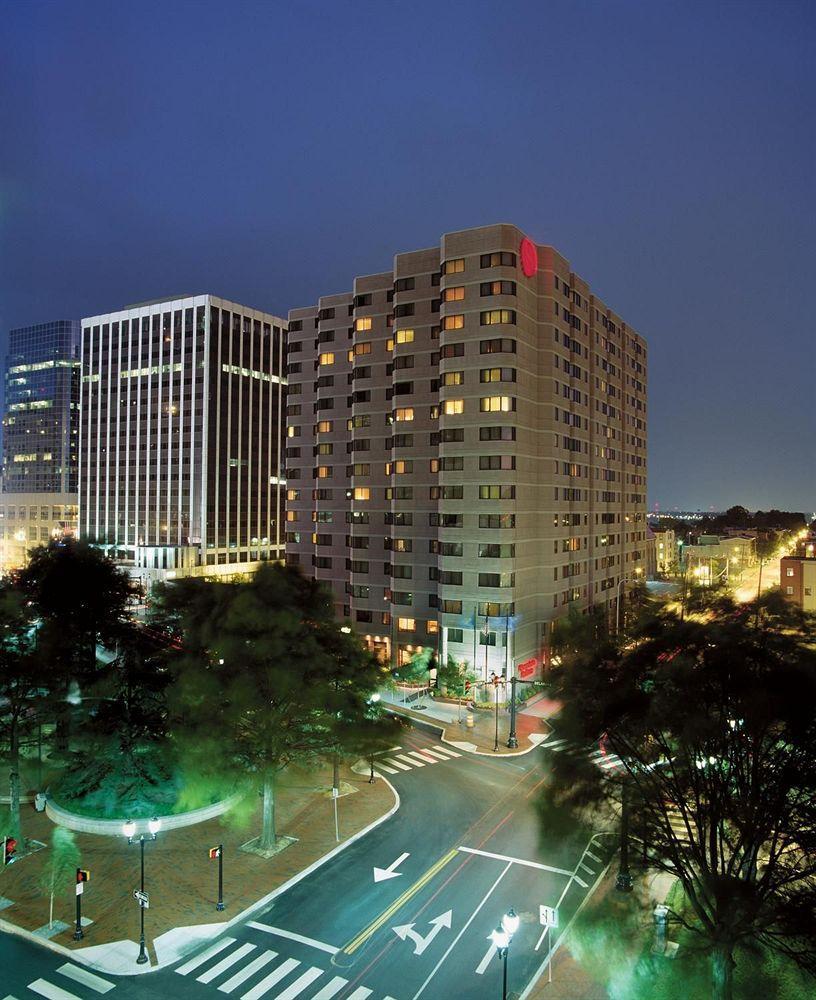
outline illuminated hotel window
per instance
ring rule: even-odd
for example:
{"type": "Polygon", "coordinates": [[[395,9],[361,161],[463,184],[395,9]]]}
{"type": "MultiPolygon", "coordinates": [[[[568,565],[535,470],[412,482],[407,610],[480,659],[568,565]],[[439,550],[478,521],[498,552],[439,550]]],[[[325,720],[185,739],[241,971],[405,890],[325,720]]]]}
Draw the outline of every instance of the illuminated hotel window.
{"type": "Polygon", "coordinates": [[[459,301],[465,298],[465,286],[456,286],[454,287],[446,288],[443,293],[443,301],[459,301]]]}
{"type": "Polygon", "coordinates": [[[395,335],[396,343],[400,344],[414,342],[414,329],[404,329],[402,330],[396,330],[395,335]]]}
{"type": "Polygon", "coordinates": [[[430,620],[426,622],[426,629],[428,634],[438,634],[438,622],[434,620],[430,620]]]}
{"type": "Polygon", "coordinates": [[[444,401],[443,406],[443,412],[447,415],[456,415],[464,413],[464,399],[452,399],[444,401]]]}
{"type": "Polygon", "coordinates": [[[515,411],[516,407],[516,401],[515,397],[499,396],[494,396],[490,397],[482,397],[480,400],[480,412],[508,412],[515,411]]]}
{"type": "Polygon", "coordinates": [[[415,632],[415,619],[411,618],[398,618],[397,620],[398,630],[406,632],[415,632]]]}
{"type": "Polygon", "coordinates": [[[354,354],[358,356],[366,354],[370,354],[372,350],[372,346],[371,342],[364,342],[355,345],[354,350],[354,354]]]}
{"type": "Polygon", "coordinates": [[[332,421],[320,421],[317,425],[316,429],[318,433],[326,433],[332,431],[332,421]]]}
{"type": "Polygon", "coordinates": [[[327,478],[331,478],[333,474],[331,467],[322,466],[318,466],[317,471],[317,478],[322,479],[327,478]]]}
{"type": "Polygon", "coordinates": [[[481,325],[507,324],[516,324],[516,314],[514,310],[491,310],[480,313],[480,321],[481,325]]]}
{"type": "Polygon", "coordinates": [[[516,382],[516,369],[512,368],[491,368],[480,370],[480,382],[484,383],[495,382],[516,382]]]}
{"type": "Polygon", "coordinates": [[[399,408],[394,411],[394,421],[414,421],[414,409],[409,407],[410,408],[399,408]]]}
{"type": "Polygon", "coordinates": [[[324,365],[333,365],[335,362],[335,357],[334,353],[329,352],[320,354],[319,359],[319,364],[324,365]]]}
{"type": "Polygon", "coordinates": [[[464,258],[446,260],[442,265],[442,273],[446,275],[454,273],[462,273],[465,269],[465,263],[464,258]]]}
{"type": "Polygon", "coordinates": [[[464,326],[464,314],[457,314],[444,317],[442,321],[442,326],[444,330],[462,329],[464,326]]]}
{"type": "Polygon", "coordinates": [[[354,326],[356,332],[372,330],[372,320],[371,316],[366,318],[360,318],[356,320],[354,326]]]}
{"type": "Polygon", "coordinates": [[[361,501],[366,501],[370,500],[370,488],[366,487],[355,487],[353,493],[354,500],[361,501]]]}
{"type": "Polygon", "coordinates": [[[460,385],[464,382],[464,371],[457,371],[455,372],[447,372],[442,375],[441,380],[441,384],[445,386],[460,385]]]}

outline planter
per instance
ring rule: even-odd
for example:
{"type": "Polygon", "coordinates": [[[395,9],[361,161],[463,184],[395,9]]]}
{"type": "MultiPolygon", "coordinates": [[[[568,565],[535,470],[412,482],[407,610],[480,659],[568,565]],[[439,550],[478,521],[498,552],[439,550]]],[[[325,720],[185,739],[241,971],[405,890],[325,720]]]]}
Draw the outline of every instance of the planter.
{"type": "MultiPolygon", "coordinates": [[[[45,809],[46,813],[53,823],[78,832],[117,837],[123,836],[123,824],[130,817],[124,816],[120,819],[99,819],[78,814],[58,805],[50,797],[46,802],[45,809]]],[[[192,826],[215,818],[225,813],[242,799],[244,793],[236,793],[228,798],[204,807],[186,812],[159,817],[162,832],[192,826]]],[[[134,820],[136,835],[148,832],[148,819],[134,820]]]]}

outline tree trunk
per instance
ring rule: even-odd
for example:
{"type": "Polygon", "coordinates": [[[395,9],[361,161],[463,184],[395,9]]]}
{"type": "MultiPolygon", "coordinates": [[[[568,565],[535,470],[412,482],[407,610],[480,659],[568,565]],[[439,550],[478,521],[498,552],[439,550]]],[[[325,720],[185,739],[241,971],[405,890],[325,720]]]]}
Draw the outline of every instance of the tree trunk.
{"type": "Polygon", "coordinates": [[[732,1000],[733,992],[733,972],[735,964],[733,956],[733,945],[729,943],[719,943],[714,949],[712,956],[713,990],[712,997],[716,1000],[732,1000]]]}
{"type": "Polygon", "coordinates": [[[50,894],[49,920],[49,931],[53,926],[53,914],[54,894],[53,890],[50,894]]]}
{"type": "Polygon", "coordinates": [[[9,824],[11,836],[21,842],[20,788],[19,759],[19,745],[16,730],[16,726],[12,726],[9,759],[10,766],[9,779],[9,794],[10,798],[9,813],[9,824]]]}
{"type": "Polygon", "coordinates": [[[333,756],[333,788],[339,788],[339,756],[336,751],[333,756]]]}
{"type": "Polygon", "coordinates": [[[259,845],[262,849],[272,849],[276,843],[275,816],[275,801],[274,772],[269,771],[264,774],[263,785],[262,830],[259,845]]]}

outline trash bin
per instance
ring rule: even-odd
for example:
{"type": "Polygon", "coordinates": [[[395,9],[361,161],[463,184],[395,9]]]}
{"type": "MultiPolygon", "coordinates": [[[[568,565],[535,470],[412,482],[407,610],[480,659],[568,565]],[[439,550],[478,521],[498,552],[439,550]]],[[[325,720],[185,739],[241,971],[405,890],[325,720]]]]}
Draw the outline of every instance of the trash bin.
{"type": "Polygon", "coordinates": [[[468,713],[466,717],[466,725],[468,729],[474,728],[474,717],[472,713],[468,713]]]}
{"type": "Polygon", "coordinates": [[[38,792],[35,796],[34,801],[34,805],[37,812],[42,812],[45,810],[46,802],[46,796],[44,792],[38,792]]]}

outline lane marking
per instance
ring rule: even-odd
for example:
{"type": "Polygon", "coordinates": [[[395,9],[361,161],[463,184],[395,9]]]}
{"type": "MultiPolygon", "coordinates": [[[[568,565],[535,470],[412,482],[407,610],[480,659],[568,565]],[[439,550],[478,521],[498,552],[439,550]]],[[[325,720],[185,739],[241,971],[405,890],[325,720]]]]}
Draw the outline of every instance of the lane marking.
{"type": "Polygon", "coordinates": [[[453,757],[461,757],[462,754],[449,748],[449,747],[441,745],[435,745],[435,749],[439,750],[448,754],[453,757]]]}
{"type": "Polygon", "coordinates": [[[209,983],[214,979],[248,954],[256,949],[255,944],[244,944],[227,956],[206,972],[197,977],[197,981],[204,983],[209,983]]]}
{"type": "Polygon", "coordinates": [[[273,951],[266,951],[220,986],[219,985],[218,990],[225,993],[230,993],[262,968],[277,957],[277,952],[273,951]]]}
{"type": "Polygon", "coordinates": [[[438,763],[439,754],[433,755],[424,747],[420,747],[408,752],[416,756],[419,756],[431,763],[438,763]]]}
{"type": "Polygon", "coordinates": [[[323,975],[323,969],[316,967],[311,967],[274,999],[276,1000],[294,1000],[314,981],[323,975]]]}
{"type": "Polygon", "coordinates": [[[101,994],[105,994],[115,987],[116,984],[108,981],[92,973],[81,967],[67,963],[56,969],[56,972],[61,974],[101,994]]]}
{"type": "Polygon", "coordinates": [[[51,1000],[82,1000],[76,995],[51,984],[43,979],[39,979],[28,985],[28,989],[33,991],[51,1000]]]}
{"type": "Polygon", "coordinates": [[[241,1000],[257,1000],[267,992],[269,988],[284,978],[302,963],[298,960],[290,958],[284,961],[273,971],[248,991],[242,995],[241,1000]]]}
{"type": "Polygon", "coordinates": [[[342,950],[345,954],[352,954],[370,937],[381,927],[401,908],[429,882],[458,854],[457,850],[453,849],[436,862],[411,886],[362,931],[344,946],[342,950]]]}
{"type": "Polygon", "coordinates": [[[420,763],[413,759],[403,754],[399,754],[401,755],[397,755],[398,759],[399,759],[415,767],[420,767],[425,766],[424,763],[420,763]]]}
{"type": "Polygon", "coordinates": [[[391,774],[395,774],[399,773],[397,769],[391,767],[386,765],[382,760],[377,760],[376,766],[380,769],[386,772],[391,774]]]}
{"type": "Polygon", "coordinates": [[[207,961],[212,957],[230,945],[235,943],[235,939],[231,937],[226,937],[212,945],[194,958],[175,970],[176,974],[186,975],[207,961]]]}
{"type": "Polygon", "coordinates": [[[393,766],[403,771],[411,770],[411,768],[404,764],[394,759],[390,758],[385,758],[388,764],[393,766]]]}
{"type": "Polygon", "coordinates": [[[453,941],[445,952],[412,999],[417,1000],[424,991],[446,959],[497,887],[512,866],[512,862],[506,865],[506,866],[485,895],[453,941]]]}
{"type": "Polygon", "coordinates": [[[339,951],[339,948],[312,938],[308,937],[280,928],[264,924],[254,921],[248,921],[246,926],[274,935],[289,939],[298,943],[306,945],[333,955],[339,951]]]}
{"type": "Polygon", "coordinates": [[[347,985],[348,980],[340,976],[336,976],[311,999],[313,1000],[331,1000],[347,985]]]}
{"type": "Polygon", "coordinates": [[[496,953],[497,950],[495,945],[491,943],[488,947],[487,951],[474,972],[478,975],[483,975],[493,957],[496,953]]]}
{"type": "Polygon", "coordinates": [[[457,850],[467,853],[487,857],[495,860],[506,861],[512,864],[517,864],[567,876],[573,876],[573,872],[544,864],[500,854],[462,846],[457,850]]]}

